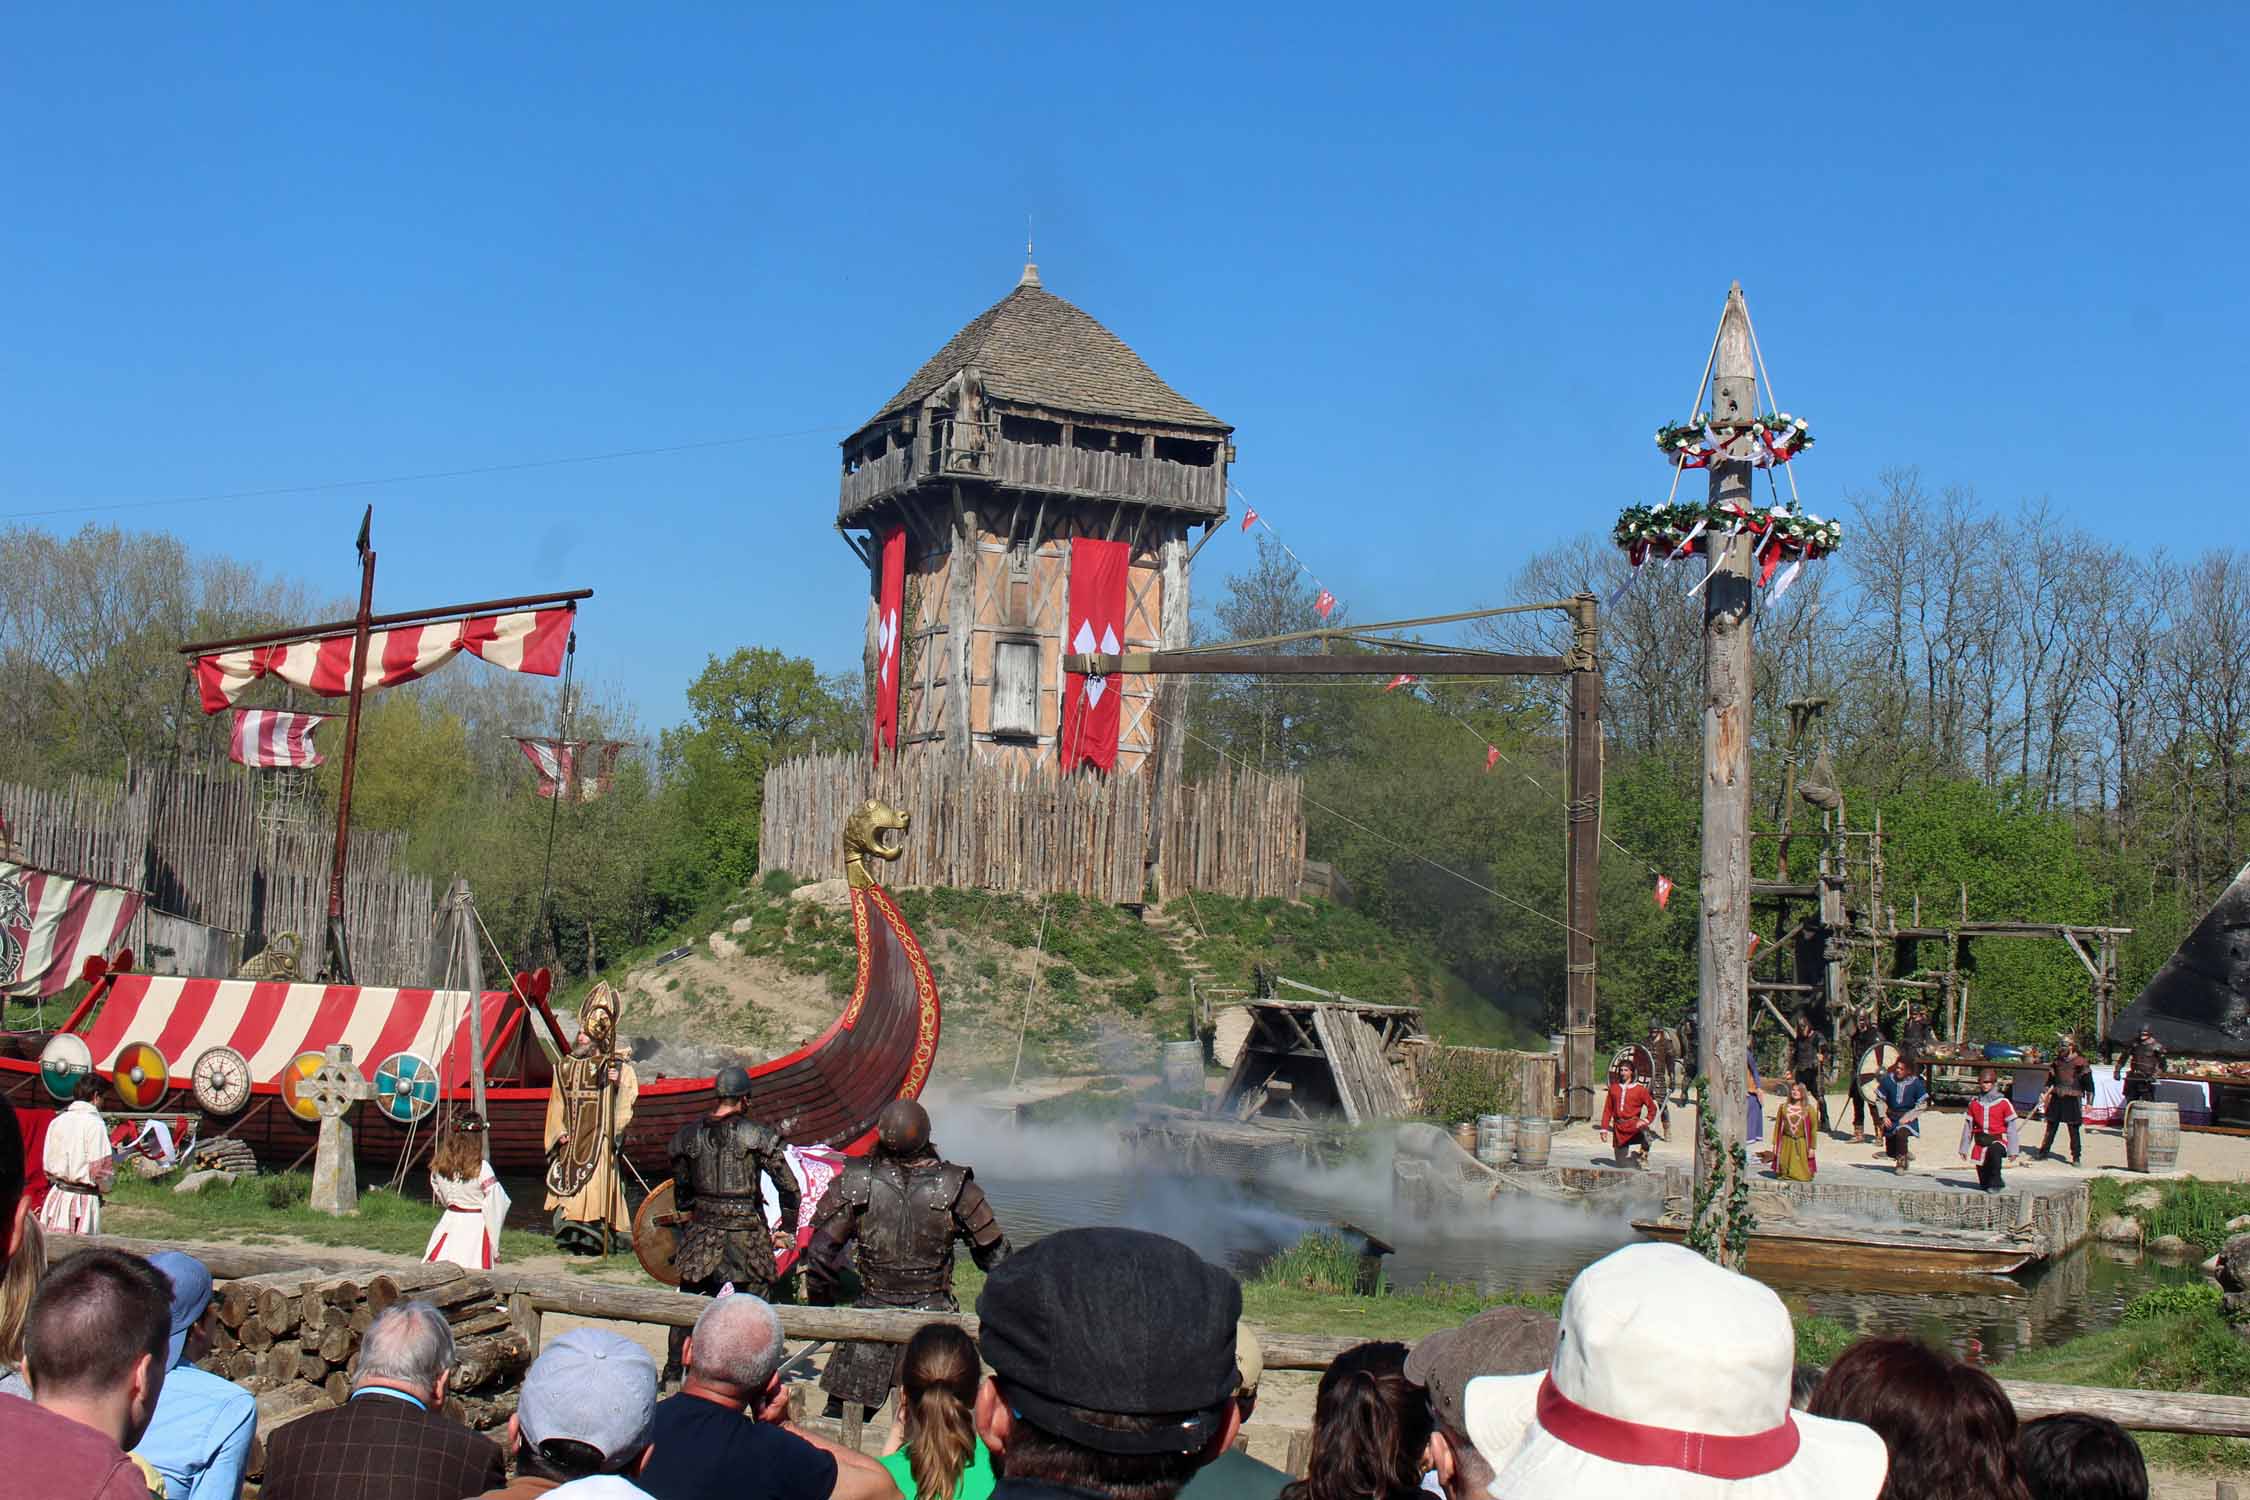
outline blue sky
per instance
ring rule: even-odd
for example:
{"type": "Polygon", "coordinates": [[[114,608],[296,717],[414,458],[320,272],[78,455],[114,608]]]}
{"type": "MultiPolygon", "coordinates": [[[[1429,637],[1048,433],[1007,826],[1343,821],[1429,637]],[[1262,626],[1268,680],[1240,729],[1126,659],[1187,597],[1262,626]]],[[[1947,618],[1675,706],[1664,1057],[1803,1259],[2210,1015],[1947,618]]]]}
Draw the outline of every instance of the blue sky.
{"type": "MultiPolygon", "coordinates": [[[[380,609],[587,585],[580,666],[669,723],[706,653],[768,643],[839,669],[856,664],[865,574],[833,534],[837,440],[1017,276],[1029,212],[1047,285],[1106,322],[1183,392],[1238,426],[1240,487],[1363,619],[1492,603],[1526,554],[1663,493],[1648,434],[1684,408],[1729,279],[1743,280],[1782,403],[1812,419],[1821,442],[1798,476],[1815,510],[1902,462],[2002,503],[2039,495],[2096,532],[2189,549],[2241,539],[2249,100],[2240,13],[2182,6],[1908,7],[1132,7],[103,7],[15,6],[0,75],[0,519],[70,529],[88,520],[165,529],[345,595],[358,508],[376,503],[380,609]],[[266,499],[140,507],[131,503],[732,439],[688,452],[266,499]]],[[[1206,598],[1249,551],[1230,529],[1198,561],[1206,598]]]]}

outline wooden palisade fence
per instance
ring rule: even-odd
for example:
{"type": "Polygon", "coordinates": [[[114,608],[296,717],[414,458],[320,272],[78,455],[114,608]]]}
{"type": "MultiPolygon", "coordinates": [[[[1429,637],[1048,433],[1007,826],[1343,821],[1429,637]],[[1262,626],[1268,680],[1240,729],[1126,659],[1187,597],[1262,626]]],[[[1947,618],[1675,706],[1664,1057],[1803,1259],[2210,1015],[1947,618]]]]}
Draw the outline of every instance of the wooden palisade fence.
{"type": "MultiPolygon", "coordinates": [[[[332,828],[276,826],[261,822],[253,773],[231,766],[209,771],[130,765],[121,783],[79,777],[54,790],[0,783],[0,806],[22,859],[39,868],[143,891],[148,896],[125,941],[139,954],[161,961],[150,949],[151,932],[164,930],[166,916],[253,940],[254,950],[276,933],[297,932],[306,978],[318,963],[333,839],[332,828]]],[[[422,981],[436,907],[432,883],[403,869],[403,839],[393,834],[355,832],[349,852],[346,897],[356,965],[363,983],[411,984],[422,981]]]]}
{"type": "Polygon", "coordinates": [[[1148,777],[1058,773],[908,750],[877,768],[861,753],[843,752],[798,758],[772,767],[766,774],[760,844],[761,873],[780,869],[806,879],[839,876],[844,825],[856,807],[872,796],[913,817],[902,857],[883,872],[886,883],[996,889],[1032,894],[1071,892],[1118,904],[1142,900],[1152,874],[1160,897],[1188,890],[1208,890],[1241,897],[1295,897],[1303,873],[1305,834],[1300,780],[1223,769],[1207,782],[1181,786],[1167,808],[1155,809],[1148,777]]]}

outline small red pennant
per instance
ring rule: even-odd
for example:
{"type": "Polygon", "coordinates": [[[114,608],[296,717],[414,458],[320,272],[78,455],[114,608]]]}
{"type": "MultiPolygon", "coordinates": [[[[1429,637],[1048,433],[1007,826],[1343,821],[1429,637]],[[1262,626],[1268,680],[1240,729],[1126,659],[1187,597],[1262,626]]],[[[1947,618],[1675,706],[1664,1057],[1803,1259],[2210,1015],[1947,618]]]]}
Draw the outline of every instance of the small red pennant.
{"type": "Polygon", "coordinates": [[[1259,519],[1259,514],[1255,508],[1246,508],[1241,524],[1241,530],[1245,532],[1259,519]]]}
{"type": "Polygon", "coordinates": [[[1674,889],[1674,883],[1667,876],[1659,874],[1655,882],[1654,893],[1655,904],[1661,909],[1667,909],[1670,896],[1674,889]]]}
{"type": "Polygon", "coordinates": [[[1336,597],[1331,591],[1324,588],[1317,593],[1314,603],[1315,612],[1325,619],[1330,616],[1337,602],[1336,597]]]}
{"type": "Polygon", "coordinates": [[[1501,753],[1496,746],[1488,745],[1485,760],[1485,770],[1489,772],[1494,769],[1501,757],[1501,753]]]}
{"type": "Polygon", "coordinates": [[[1396,676],[1385,685],[1384,691],[1388,693],[1400,687],[1410,685],[1420,681],[1415,674],[1401,673],[1396,676]]]}

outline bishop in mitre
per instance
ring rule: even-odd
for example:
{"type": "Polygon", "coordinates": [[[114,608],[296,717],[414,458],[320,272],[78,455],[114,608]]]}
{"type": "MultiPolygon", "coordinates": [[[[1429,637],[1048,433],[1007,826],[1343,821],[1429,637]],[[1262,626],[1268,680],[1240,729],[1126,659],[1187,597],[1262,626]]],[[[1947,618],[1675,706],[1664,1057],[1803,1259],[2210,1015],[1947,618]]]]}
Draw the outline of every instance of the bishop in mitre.
{"type": "Polygon", "coordinates": [[[543,1135],[548,1156],[546,1207],[555,1213],[557,1244],[582,1253],[606,1253],[613,1239],[629,1239],[631,1224],[620,1174],[619,1144],[632,1117],[639,1087],[634,1068],[616,1042],[619,999],[611,984],[598,981],[583,1006],[580,1031],[569,1054],[557,1061],[543,1135]]]}

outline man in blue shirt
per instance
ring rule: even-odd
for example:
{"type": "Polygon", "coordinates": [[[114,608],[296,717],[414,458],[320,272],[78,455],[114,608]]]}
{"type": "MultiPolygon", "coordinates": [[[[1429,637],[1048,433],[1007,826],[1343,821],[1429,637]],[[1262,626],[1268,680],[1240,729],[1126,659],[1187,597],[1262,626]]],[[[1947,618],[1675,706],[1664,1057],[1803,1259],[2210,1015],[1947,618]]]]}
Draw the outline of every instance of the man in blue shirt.
{"type": "Polygon", "coordinates": [[[166,1500],[237,1500],[255,1427],[256,1402],[248,1391],[193,1364],[209,1351],[210,1335],[207,1319],[212,1299],[213,1276],[202,1262],[184,1253],[165,1251],[149,1257],[151,1266],[166,1277],[171,1287],[169,1365],[153,1420],[134,1451],[156,1469],[164,1481],[166,1500]]]}
{"type": "Polygon", "coordinates": [[[1902,1053],[1877,1084],[1883,1112],[1883,1138],[1896,1172],[1903,1175],[1909,1168],[1911,1140],[1919,1134],[1919,1119],[1929,1103],[1929,1090],[1922,1078],[1910,1069],[1906,1054],[1902,1053]]]}

